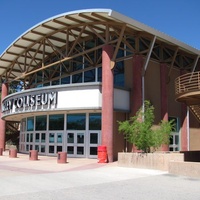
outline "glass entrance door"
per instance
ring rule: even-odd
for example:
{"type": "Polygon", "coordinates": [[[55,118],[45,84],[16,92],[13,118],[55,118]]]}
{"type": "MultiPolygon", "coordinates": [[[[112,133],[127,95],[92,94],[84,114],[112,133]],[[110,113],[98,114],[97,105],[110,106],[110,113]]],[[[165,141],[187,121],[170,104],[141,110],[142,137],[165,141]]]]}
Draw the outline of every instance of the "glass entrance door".
{"type": "Polygon", "coordinates": [[[67,153],[69,157],[85,157],[85,151],[86,153],[85,144],[85,131],[69,131],[71,132],[67,132],[67,153]]]}
{"type": "Polygon", "coordinates": [[[63,132],[52,132],[54,131],[48,133],[48,137],[47,154],[50,155],[57,155],[57,153],[63,151],[63,132]]]}
{"type": "Polygon", "coordinates": [[[89,146],[88,144],[89,156],[87,157],[92,158],[97,158],[97,152],[98,154],[97,150],[98,146],[100,143],[100,131],[90,131],[89,134],[89,146]]]}

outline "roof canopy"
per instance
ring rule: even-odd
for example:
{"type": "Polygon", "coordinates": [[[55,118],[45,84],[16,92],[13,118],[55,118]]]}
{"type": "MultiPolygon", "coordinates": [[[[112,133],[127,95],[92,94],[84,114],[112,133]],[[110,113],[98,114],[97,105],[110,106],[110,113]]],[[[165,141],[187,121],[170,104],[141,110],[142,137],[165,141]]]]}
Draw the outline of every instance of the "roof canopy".
{"type": "MultiPolygon", "coordinates": [[[[138,38],[147,39],[146,44],[146,49],[149,50],[153,38],[157,40],[153,45],[153,58],[162,61],[170,63],[171,66],[181,67],[191,71],[194,70],[198,63],[200,52],[196,49],[189,46],[179,41],[134,20],[109,9],[88,9],[65,13],[51,18],[41,22],[28,30],[16,39],[3,53],[0,57],[0,77],[8,81],[19,80],[23,79],[28,76],[37,71],[47,68],[52,65],[44,66],[44,60],[53,54],[59,54],[64,62],[74,56],[71,49],[77,44],[86,39],[93,38],[94,36],[100,38],[103,43],[106,44],[110,43],[115,45],[115,49],[118,49],[122,40],[126,42],[124,37],[125,32],[138,38]],[[159,45],[159,48],[166,47],[168,48],[164,52],[168,52],[170,59],[161,57],[158,48],[159,45]],[[109,32],[116,32],[118,35],[118,39],[114,41],[109,39],[109,32]],[[182,64],[179,63],[180,57],[183,59],[182,64]],[[63,53],[62,49],[64,48],[68,49],[63,53]]],[[[133,52],[142,54],[147,57],[148,52],[140,49],[133,49],[133,52]]],[[[80,53],[84,53],[83,49],[80,53]]],[[[117,52],[116,50],[115,55],[116,57],[117,52]]]]}

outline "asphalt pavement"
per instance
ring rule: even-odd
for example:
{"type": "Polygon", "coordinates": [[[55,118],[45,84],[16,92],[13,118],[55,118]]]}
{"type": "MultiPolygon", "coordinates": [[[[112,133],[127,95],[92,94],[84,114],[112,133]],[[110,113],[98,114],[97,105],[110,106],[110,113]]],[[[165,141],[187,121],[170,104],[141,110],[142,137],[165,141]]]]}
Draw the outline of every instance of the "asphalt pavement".
{"type": "Polygon", "coordinates": [[[194,179],[186,177],[169,174],[165,171],[143,169],[118,167],[117,162],[109,163],[98,163],[96,159],[74,158],[68,158],[66,163],[61,164],[57,162],[57,157],[39,156],[37,161],[33,161],[29,160],[29,155],[17,153],[17,158],[9,158],[8,152],[6,150],[0,158],[0,200],[31,200],[35,199],[48,200],[113,200],[144,200],[189,200],[200,200],[200,179],[194,179]]]}

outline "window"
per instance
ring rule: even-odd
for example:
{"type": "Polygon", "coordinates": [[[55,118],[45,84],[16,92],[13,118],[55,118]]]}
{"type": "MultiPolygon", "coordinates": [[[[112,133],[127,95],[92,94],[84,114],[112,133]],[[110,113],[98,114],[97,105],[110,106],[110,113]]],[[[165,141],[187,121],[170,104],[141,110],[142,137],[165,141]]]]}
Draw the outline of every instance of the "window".
{"type": "Polygon", "coordinates": [[[117,86],[123,87],[124,85],[124,62],[122,61],[117,63],[116,64],[116,65],[114,69],[114,85],[117,86]]]}
{"type": "Polygon", "coordinates": [[[31,133],[30,136],[30,142],[33,142],[33,133],[31,133]]]}
{"type": "Polygon", "coordinates": [[[47,122],[47,116],[36,116],[36,121],[35,130],[46,130],[47,126],[46,128],[47,122]]]}
{"type": "Polygon", "coordinates": [[[58,65],[53,66],[51,67],[52,71],[52,79],[56,79],[54,80],[52,80],[51,85],[59,85],[60,83],[60,78],[59,80],[60,74],[60,66],[58,65]]]}
{"type": "MultiPolygon", "coordinates": [[[[136,45],[135,38],[133,37],[131,38],[126,38],[127,41],[129,45],[130,45],[134,48],[133,49],[137,48],[134,46],[136,45]]],[[[128,55],[132,54],[132,50],[129,48],[130,47],[126,45],[126,50],[125,54],[128,55]]]]}
{"type": "Polygon", "coordinates": [[[44,86],[40,83],[42,83],[43,79],[43,75],[42,71],[40,71],[36,73],[36,77],[37,87],[42,87],[44,86]],[[40,84],[38,84],[39,82],[40,84]]]}
{"type": "Polygon", "coordinates": [[[80,155],[84,155],[84,147],[79,147],[78,145],[77,150],[77,154],[80,155]]]}
{"type": "Polygon", "coordinates": [[[169,135],[171,135],[170,139],[170,143],[169,147],[170,151],[179,151],[179,132],[180,128],[179,119],[175,117],[169,117],[169,119],[167,120],[171,121],[169,120],[174,120],[175,128],[175,130],[169,135]]]}
{"type": "Polygon", "coordinates": [[[35,142],[38,143],[40,142],[40,133],[36,133],[35,136],[35,142]]]}
{"type": "Polygon", "coordinates": [[[33,131],[34,129],[34,117],[31,117],[27,118],[27,131],[33,131]]]}
{"type": "Polygon", "coordinates": [[[74,147],[72,146],[68,146],[67,149],[67,153],[70,154],[74,154],[74,147]]]}
{"type": "MultiPolygon", "coordinates": [[[[72,65],[73,67],[73,72],[76,71],[83,69],[83,56],[80,56],[75,58],[74,57],[72,65]]],[[[77,48],[80,48],[80,46],[77,46],[77,48]]]]}
{"type": "Polygon", "coordinates": [[[67,138],[67,142],[70,143],[74,143],[74,133],[68,133],[67,138]]]}
{"type": "Polygon", "coordinates": [[[72,78],[72,83],[82,83],[82,73],[80,73],[73,75],[72,78]]]}
{"type": "Polygon", "coordinates": [[[61,79],[61,84],[70,84],[70,76],[62,78],[61,79]]]}
{"type": "Polygon", "coordinates": [[[90,113],[89,116],[89,130],[101,130],[101,113],[90,113]]]}
{"type": "Polygon", "coordinates": [[[57,136],[57,143],[62,143],[62,133],[58,133],[57,136]]]}
{"type": "Polygon", "coordinates": [[[84,72],[84,82],[95,82],[95,69],[94,69],[84,72]]]}
{"type": "Polygon", "coordinates": [[[46,134],[45,133],[41,133],[41,142],[44,143],[46,142],[46,134]]]}
{"type": "Polygon", "coordinates": [[[47,82],[43,84],[45,86],[43,87],[50,86],[50,82],[47,82]]]}
{"type": "Polygon", "coordinates": [[[90,155],[97,155],[97,147],[90,147],[90,155]]]}
{"type": "Polygon", "coordinates": [[[62,152],[62,146],[57,146],[57,152],[62,152]]]}
{"type": "Polygon", "coordinates": [[[86,115],[84,114],[68,114],[67,117],[67,129],[70,130],[85,130],[86,119],[86,115]]]}
{"type": "Polygon", "coordinates": [[[56,115],[49,115],[49,130],[64,130],[64,114],[58,114],[56,115]]]}
{"type": "Polygon", "coordinates": [[[102,67],[99,67],[98,70],[98,82],[102,82],[102,67]]]}
{"type": "Polygon", "coordinates": [[[77,136],[77,143],[80,144],[84,144],[84,133],[78,133],[77,136]]]}
{"type": "Polygon", "coordinates": [[[98,144],[98,133],[90,133],[90,144],[98,144]]]}
{"type": "Polygon", "coordinates": [[[49,143],[54,143],[55,138],[53,137],[55,137],[54,133],[49,133],[49,143]]]}
{"type": "Polygon", "coordinates": [[[26,142],[29,142],[29,133],[27,133],[26,136],[26,142]]]}
{"type": "Polygon", "coordinates": [[[45,153],[45,145],[41,145],[41,153],[45,153]]]}
{"type": "Polygon", "coordinates": [[[169,117],[168,119],[169,121],[173,120],[174,122],[175,129],[174,132],[178,132],[180,128],[179,127],[179,122],[178,118],[174,117],[169,117]]]}
{"type": "Polygon", "coordinates": [[[54,146],[49,146],[49,153],[52,153],[53,155],[54,151],[54,146]]]}
{"type": "Polygon", "coordinates": [[[36,149],[39,153],[39,145],[35,145],[35,151],[36,149]]]}

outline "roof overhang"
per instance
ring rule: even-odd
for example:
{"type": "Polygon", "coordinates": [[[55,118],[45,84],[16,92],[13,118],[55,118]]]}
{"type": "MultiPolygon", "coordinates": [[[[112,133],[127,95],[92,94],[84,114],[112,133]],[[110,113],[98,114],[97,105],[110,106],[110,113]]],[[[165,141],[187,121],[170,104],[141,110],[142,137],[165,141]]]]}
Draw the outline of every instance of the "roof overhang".
{"type": "MultiPolygon", "coordinates": [[[[79,33],[80,31],[77,26],[81,24],[82,25],[95,24],[95,30],[96,34],[100,34],[103,29],[106,27],[101,24],[107,22],[114,23],[122,23],[124,24],[134,31],[143,32],[152,36],[156,36],[156,39],[161,41],[167,45],[173,45],[186,52],[195,56],[199,56],[200,52],[196,49],[173,38],[139,22],[135,20],[125,16],[119,13],[109,9],[88,9],[84,10],[80,10],[71,12],[64,13],[53,17],[41,22],[31,28],[21,35],[4,51],[0,57],[0,77],[9,80],[15,79],[15,77],[21,76],[25,71],[21,69],[24,62],[31,70],[38,66],[38,64],[43,58],[45,53],[46,56],[51,55],[55,48],[59,49],[66,45],[66,32],[68,27],[73,27],[73,31],[68,36],[68,42],[75,40],[74,35],[79,33]],[[46,46],[46,48],[41,50],[43,38],[48,38],[49,46],[46,46]],[[28,56],[24,55],[28,54],[28,56]]],[[[81,35],[81,37],[88,37],[94,32],[93,28],[86,27],[84,31],[81,35]]]]}

